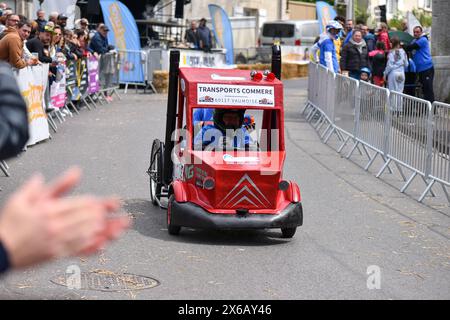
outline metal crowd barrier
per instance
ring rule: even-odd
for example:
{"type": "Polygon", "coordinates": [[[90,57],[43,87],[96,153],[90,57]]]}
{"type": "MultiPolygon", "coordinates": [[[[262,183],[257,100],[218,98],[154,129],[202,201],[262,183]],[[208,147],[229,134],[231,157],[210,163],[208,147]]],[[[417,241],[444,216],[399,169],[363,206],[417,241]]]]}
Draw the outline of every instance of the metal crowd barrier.
{"type": "Polygon", "coordinates": [[[431,104],[427,101],[401,93],[388,90],[363,81],[357,81],[348,77],[331,72],[322,66],[310,62],[309,67],[308,100],[303,111],[307,121],[311,123],[326,144],[334,131],[342,143],[337,150],[340,154],[349,141],[354,142],[346,158],[351,157],[355,150],[359,150],[360,154],[365,153],[369,160],[364,169],[368,170],[378,155],[382,156],[383,164],[375,177],[380,177],[387,168],[392,173],[390,164],[394,163],[405,182],[399,191],[405,192],[415,178],[419,175],[427,187],[417,201],[422,202],[427,194],[435,195],[432,188],[435,183],[440,183],[449,203],[450,197],[445,187],[450,187],[450,105],[438,102],[431,104]],[[413,172],[408,178],[403,171],[404,167],[413,172]],[[322,133],[320,130],[323,123],[328,123],[328,127],[322,133]],[[342,135],[348,136],[345,140],[342,135]]]}
{"type": "Polygon", "coordinates": [[[386,159],[385,155],[388,131],[386,119],[389,100],[389,90],[376,86],[366,82],[360,82],[358,88],[356,96],[355,115],[355,142],[353,147],[346,157],[350,158],[356,148],[361,144],[365,153],[370,160],[364,168],[367,171],[373,163],[379,154],[384,159],[386,159]],[[367,149],[368,148],[375,152],[375,155],[371,156],[367,149]]]}
{"type": "MultiPolygon", "coordinates": [[[[429,174],[431,142],[431,125],[432,121],[431,104],[427,101],[397,92],[391,90],[390,95],[387,122],[387,126],[389,131],[387,136],[386,155],[388,160],[376,176],[379,177],[392,160],[403,166],[414,172],[400,191],[404,192],[416,176],[419,174],[427,185],[426,178],[429,174]]],[[[398,167],[402,176],[406,179],[399,166],[398,167]]]]}
{"type": "Polygon", "coordinates": [[[120,67],[120,60],[117,52],[112,51],[105,54],[101,55],[100,59],[99,72],[101,87],[100,93],[105,99],[105,95],[108,96],[114,94],[116,94],[120,101],[121,97],[118,93],[118,90],[120,86],[119,79],[120,67]]]}
{"type": "Polygon", "coordinates": [[[335,74],[334,83],[330,85],[334,87],[334,125],[324,140],[325,144],[327,142],[333,132],[337,130],[342,133],[346,137],[341,145],[338,149],[338,153],[345,147],[350,139],[354,140],[355,126],[355,115],[357,106],[356,95],[357,97],[359,83],[354,79],[337,74],[335,74]]]}
{"type": "Polygon", "coordinates": [[[145,73],[146,71],[144,67],[147,62],[147,52],[140,50],[118,50],[120,67],[119,70],[119,83],[125,85],[125,89],[124,93],[127,93],[129,85],[134,85],[137,89],[138,85],[147,88],[147,86],[145,79],[145,73]],[[143,81],[137,81],[136,78],[141,78],[143,81]]]}
{"type": "Polygon", "coordinates": [[[430,192],[432,187],[436,182],[440,183],[448,201],[450,202],[450,198],[445,186],[450,186],[450,108],[450,104],[446,104],[438,102],[434,102],[432,106],[433,116],[434,116],[431,137],[432,137],[432,141],[428,147],[431,148],[430,171],[428,177],[429,181],[427,187],[418,200],[422,201],[426,195],[430,192]]]}

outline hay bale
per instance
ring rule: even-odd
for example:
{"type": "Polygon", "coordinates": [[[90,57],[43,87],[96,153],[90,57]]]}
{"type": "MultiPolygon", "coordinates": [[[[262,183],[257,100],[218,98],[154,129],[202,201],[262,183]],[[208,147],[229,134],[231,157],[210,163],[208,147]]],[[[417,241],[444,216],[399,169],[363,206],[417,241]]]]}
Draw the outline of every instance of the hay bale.
{"type": "Polygon", "coordinates": [[[238,64],[237,67],[237,69],[242,70],[250,70],[250,66],[245,64],[238,64]]]}
{"type": "Polygon", "coordinates": [[[271,70],[271,65],[269,64],[263,64],[259,63],[257,64],[241,64],[237,65],[237,69],[244,70],[255,70],[260,71],[271,70]]]}
{"type": "Polygon", "coordinates": [[[298,73],[299,77],[308,77],[308,64],[299,64],[298,67],[298,73]]]}
{"type": "Polygon", "coordinates": [[[166,93],[168,92],[169,80],[169,72],[167,71],[159,70],[155,70],[153,73],[153,84],[158,93],[166,93]]]}
{"type": "Polygon", "coordinates": [[[297,64],[291,63],[283,63],[282,66],[282,79],[289,79],[298,77],[298,69],[297,64]]]}

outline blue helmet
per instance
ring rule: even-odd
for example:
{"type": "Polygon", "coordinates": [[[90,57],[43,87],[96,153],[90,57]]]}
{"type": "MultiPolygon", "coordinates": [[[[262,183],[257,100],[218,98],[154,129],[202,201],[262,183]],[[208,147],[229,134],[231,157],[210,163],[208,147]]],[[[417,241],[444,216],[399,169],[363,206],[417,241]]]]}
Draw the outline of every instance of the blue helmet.
{"type": "Polygon", "coordinates": [[[331,29],[335,29],[339,31],[339,30],[343,29],[341,24],[338,21],[332,20],[330,21],[326,24],[326,30],[329,31],[331,29]]]}
{"type": "Polygon", "coordinates": [[[335,39],[337,39],[339,36],[340,31],[343,29],[341,24],[338,21],[332,20],[326,24],[325,30],[326,28],[326,33],[331,37],[335,39]],[[330,33],[331,28],[332,29],[334,29],[338,31],[338,34],[335,35],[330,33]]]}
{"type": "Polygon", "coordinates": [[[360,73],[367,73],[370,77],[371,73],[371,70],[367,67],[363,67],[362,69],[361,67],[360,73]]]}

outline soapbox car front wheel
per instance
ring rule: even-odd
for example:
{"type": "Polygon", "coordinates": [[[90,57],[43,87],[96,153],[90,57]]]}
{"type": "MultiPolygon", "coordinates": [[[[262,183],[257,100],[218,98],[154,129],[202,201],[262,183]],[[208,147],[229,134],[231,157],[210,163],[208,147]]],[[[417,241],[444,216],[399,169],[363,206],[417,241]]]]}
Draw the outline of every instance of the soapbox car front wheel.
{"type": "Polygon", "coordinates": [[[179,235],[181,228],[180,226],[174,226],[172,223],[172,217],[173,209],[173,204],[175,200],[175,196],[173,194],[171,195],[170,196],[168,201],[167,212],[167,225],[168,233],[171,235],[179,235]]]}
{"type": "Polygon", "coordinates": [[[282,233],[282,237],[285,238],[291,238],[295,235],[297,228],[298,227],[294,227],[290,228],[283,228],[281,229],[282,233]]]}
{"type": "Polygon", "coordinates": [[[159,140],[157,139],[153,141],[150,158],[150,164],[149,168],[147,172],[149,174],[150,192],[150,198],[153,204],[157,206],[161,195],[162,186],[163,186],[162,180],[163,174],[163,164],[164,144],[159,140]]]}

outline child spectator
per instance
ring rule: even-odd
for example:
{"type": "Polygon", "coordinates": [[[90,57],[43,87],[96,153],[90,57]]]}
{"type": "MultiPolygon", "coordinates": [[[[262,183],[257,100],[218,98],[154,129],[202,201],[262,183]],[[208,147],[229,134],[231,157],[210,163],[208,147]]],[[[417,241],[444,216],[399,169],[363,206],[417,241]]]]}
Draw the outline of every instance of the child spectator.
{"type": "Polygon", "coordinates": [[[367,67],[365,67],[360,70],[360,79],[361,81],[370,82],[371,72],[369,68],[367,67]]]}
{"type": "Polygon", "coordinates": [[[384,72],[386,67],[386,63],[385,46],[384,42],[378,41],[376,44],[376,49],[370,52],[369,53],[369,60],[371,64],[372,68],[373,76],[373,83],[378,86],[383,87],[385,86],[384,77],[384,72]]]}
{"type": "Polygon", "coordinates": [[[394,91],[398,92],[403,93],[405,80],[405,69],[408,65],[408,59],[406,54],[404,50],[400,46],[400,42],[398,37],[394,37],[391,39],[392,47],[388,55],[387,65],[384,73],[388,83],[388,89],[394,91]]]}

